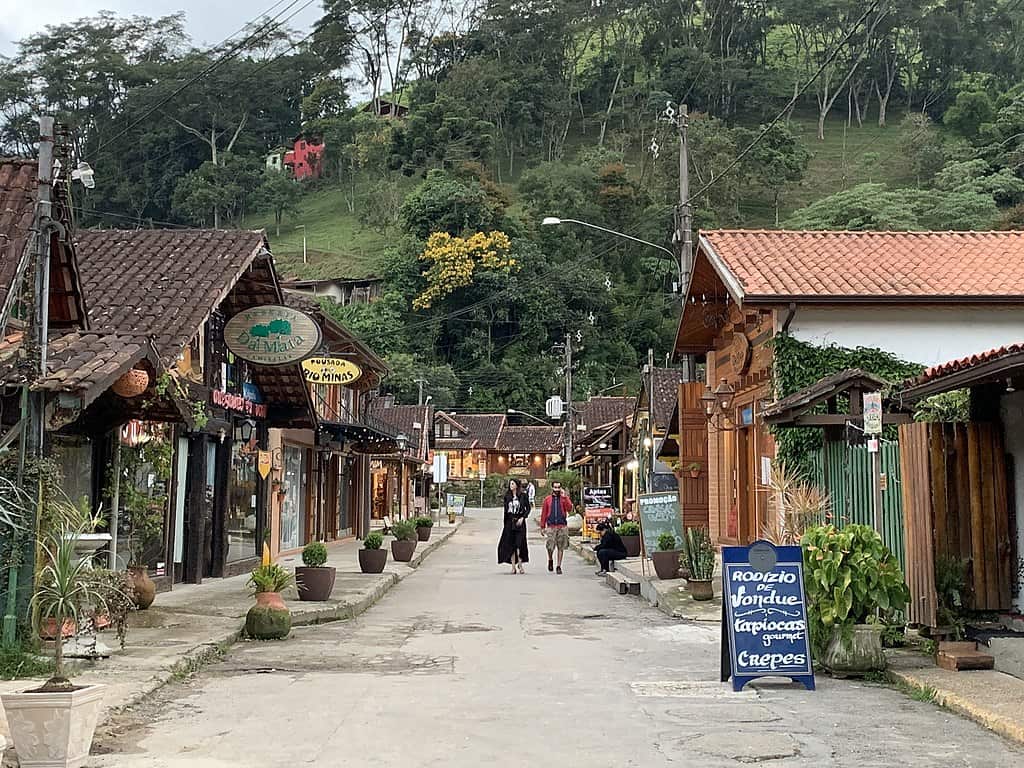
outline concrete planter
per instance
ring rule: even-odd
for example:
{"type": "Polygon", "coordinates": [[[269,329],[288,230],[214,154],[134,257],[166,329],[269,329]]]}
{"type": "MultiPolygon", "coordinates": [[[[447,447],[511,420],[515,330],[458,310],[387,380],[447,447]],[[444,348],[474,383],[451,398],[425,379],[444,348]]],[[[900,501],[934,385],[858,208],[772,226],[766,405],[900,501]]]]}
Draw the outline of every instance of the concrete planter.
{"type": "Polygon", "coordinates": [[[291,625],[291,613],[284,603],[280,593],[272,592],[262,592],[255,595],[256,605],[252,606],[247,613],[245,626],[246,634],[253,639],[265,640],[284,639],[290,633],[291,625]]]}
{"type": "Polygon", "coordinates": [[[572,535],[577,535],[582,531],[583,523],[583,517],[578,514],[572,514],[567,517],[567,524],[566,522],[567,531],[572,535]]]}
{"type": "Polygon", "coordinates": [[[86,763],[101,709],[105,686],[97,684],[66,692],[4,694],[1,698],[21,768],[79,768],[86,763]]]}
{"type": "Polygon", "coordinates": [[[626,549],[627,557],[639,557],[641,552],[641,537],[638,535],[634,536],[620,536],[626,549]]]}
{"type": "Polygon", "coordinates": [[[652,558],[655,570],[659,579],[664,580],[679,579],[680,557],[680,550],[671,550],[669,551],[656,551],[652,553],[652,558]]]}
{"type": "Polygon", "coordinates": [[[694,600],[703,601],[710,600],[714,598],[713,580],[701,580],[687,579],[687,588],[694,600]]]}
{"type": "Polygon", "coordinates": [[[418,526],[416,529],[418,541],[424,542],[429,540],[431,535],[432,527],[430,526],[418,526]]]}
{"type": "Polygon", "coordinates": [[[414,540],[395,540],[391,542],[391,549],[393,559],[398,562],[410,562],[414,555],[418,541],[414,540]]]}
{"type": "Polygon", "coordinates": [[[336,567],[316,567],[300,566],[295,568],[297,590],[300,601],[325,601],[330,598],[336,579],[336,567]]]}
{"type": "Polygon", "coordinates": [[[881,641],[883,627],[879,625],[858,624],[853,627],[851,633],[845,640],[839,627],[834,627],[822,663],[829,673],[838,678],[861,677],[868,673],[884,670],[887,665],[881,641]]]}
{"type": "Polygon", "coordinates": [[[359,564],[362,573],[369,574],[377,574],[383,572],[387,559],[387,550],[383,549],[364,549],[358,551],[359,564]]]}

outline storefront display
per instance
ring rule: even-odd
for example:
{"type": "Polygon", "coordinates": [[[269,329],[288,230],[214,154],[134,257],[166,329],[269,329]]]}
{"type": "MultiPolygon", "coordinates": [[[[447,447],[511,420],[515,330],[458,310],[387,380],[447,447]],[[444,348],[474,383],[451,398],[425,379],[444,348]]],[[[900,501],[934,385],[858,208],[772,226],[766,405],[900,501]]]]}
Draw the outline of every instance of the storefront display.
{"type": "Polygon", "coordinates": [[[258,484],[259,480],[257,465],[258,452],[253,439],[248,442],[236,441],[232,446],[227,512],[225,523],[225,530],[228,541],[227,562],[232,562],[256,556],[258,552],[256,539],[258,520],[258,484]]]}
{"type": "Polygon", "coordinates": [[[304,541],[303,527],[305,519],[305,491],[307,484],[306,448],[286,445],[283,450],[284,463],[283,496],[280,520],[280,551],[298,549],[304,541]]]}

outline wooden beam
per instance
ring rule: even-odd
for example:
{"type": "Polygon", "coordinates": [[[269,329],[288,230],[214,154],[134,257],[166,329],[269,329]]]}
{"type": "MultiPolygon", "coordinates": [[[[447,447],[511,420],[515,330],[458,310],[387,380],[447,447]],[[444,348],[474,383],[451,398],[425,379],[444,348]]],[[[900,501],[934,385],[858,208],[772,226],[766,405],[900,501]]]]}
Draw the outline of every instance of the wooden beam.
{"type": "MultiPolygon", "coordinates": [[[[783,416],[765,418],[766,423],[784,426],[806,427],[821,426],[845,426],[846,422],[859,423],[861,419],[849,414],[807,414],[788,419],[783,416]]],[[[889,413],[883,413],[883,424],[901,424],[910,423],[914,420],[909,414],[889,413]]]]}

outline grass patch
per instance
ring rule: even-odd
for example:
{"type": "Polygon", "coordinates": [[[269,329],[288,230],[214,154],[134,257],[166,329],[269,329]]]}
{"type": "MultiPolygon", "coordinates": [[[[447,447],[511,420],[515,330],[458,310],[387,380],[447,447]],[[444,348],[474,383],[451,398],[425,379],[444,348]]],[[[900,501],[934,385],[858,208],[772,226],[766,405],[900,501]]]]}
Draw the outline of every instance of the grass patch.
{"type": "Polygon", "coordinates": [[[924,703],[930,703],[938,705],[938,691],[932,686],[912,684],[893,677],[891,683],[895,689],[899,691],[913,700],[924,703]]]}
{"type": "Polygon", "coordinates": [[[40,656],[36,653],[22,648],[0,649],[0,679],[7,680],[46,677],[52,676],[54,666],[52,660],[40,656]]]}
{"type": "Polygon", "coordinates": [[[188,657],[176,663],[171,669],[171,679],[176,682],[181,682],[189,678],[206,666],[220,661],[225,658],[232,643],[228,641],[209,646],[202,652],[188,657]]]}

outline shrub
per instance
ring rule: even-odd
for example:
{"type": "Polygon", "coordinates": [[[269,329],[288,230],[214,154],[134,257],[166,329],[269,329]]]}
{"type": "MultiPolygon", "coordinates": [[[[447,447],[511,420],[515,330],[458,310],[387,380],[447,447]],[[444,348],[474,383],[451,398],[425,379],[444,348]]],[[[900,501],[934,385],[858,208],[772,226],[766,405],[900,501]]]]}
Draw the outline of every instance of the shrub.
{"type": "Polygon", "coordinates": [[[668,532],[664,532],[659,535],[657,542],[658,551],[671,551],[677,549],[677,540],[675,534],[668,532]]]}
{"type": "Polygon", "coordinates": [[[630,521],[626,521],[617,527],[616,532],[621,536],[636,536],[640,535],[640,527],[638,523],[630,521]]]}
{"type": "Polygon", "coordinates": [[[416,528],[412,521],[401,520],[394,523],[391,527],[392,533],[396,540],[403,541],[417,539],[416,528]]]}
{"type": "Polygon", "coordinates": [[[293,576],[278,564],[260,565],[253,570],[247,584],[254,594],[272,592],[281,592],[295,581],[293,576]]]}
{"type": "Polygon", "coordinates": [[[711,580],[714,575],[716,549],[711,541],[708,529],[704,528],[687,528],[684,534],[684,550],[680,560],[690,575],[690,580],[703,581],[711,580]]]}
{"type": "Polygon", "coordinates": [[[321,542],[311,542],[302,550],[302,559],[304,566],[314,568],[323,567],[327,561],[328,555],[326,546],[321,542]]]}
{"type": "Polygon", "coordinates": [[[424,516],[419,516],[421,517],[416,517],[413,521],[416,528],[431,528],[435,522],[430,517],[424,516]]]}
{"type": "Polygon", "coordinates": [[[826,647],[833,629],[839,627],[845,644],[851,636],[853,625],[866,623],[878,611],[885,622],[896,612],[902,610],[909,600],[909,592],[897,562],[876,531],[869,526],[853,524],[838,530],[832,525],[820,526],[807,530],[802,539],[809,623],[815,651],[820,654],[826,647]]]}
{"type": "Polygon", "coordinates": [[[380,549],[383,544],[384,538],[379,532],[371,532],[364,537],[363,543],[364,549],[375,550],[380,549]]]}

